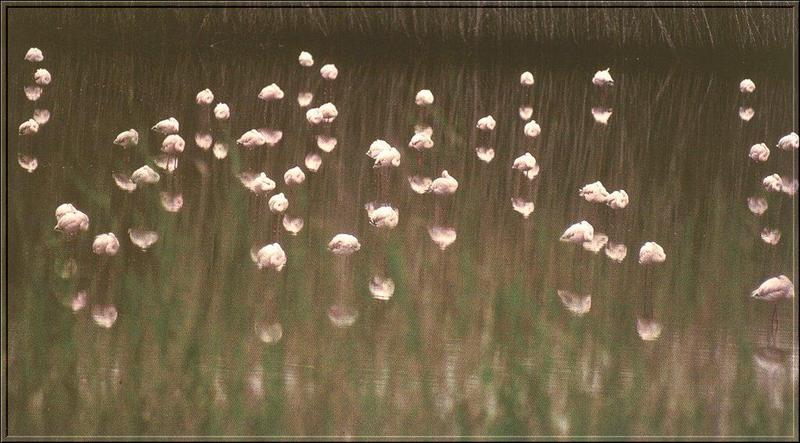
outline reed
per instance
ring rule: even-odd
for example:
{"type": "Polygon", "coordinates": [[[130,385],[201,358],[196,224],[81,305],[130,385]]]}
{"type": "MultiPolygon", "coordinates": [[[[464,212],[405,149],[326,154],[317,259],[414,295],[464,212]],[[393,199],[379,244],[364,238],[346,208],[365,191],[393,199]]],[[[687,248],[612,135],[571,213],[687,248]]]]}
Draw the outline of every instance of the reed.
{"type": "Polygon", "coordinates": [[[399,46],[413,52],[463,48],[491,50],[501,48],[548,50],[563,53],[566,49],[591,53],[623,50],[631,54],[649,54],[653,51],[680,53],[713,53],[723,51],[756,53],[760,51],[791,48],[795,23],[790,2],[764,2],[756,4],[711,5],[702,3],[661,6],[643,3],[635,7],[576,3],[571,5],[542,3],[535,6],[503,3],[461,8],[439,7],[361,7],[344,4],[334,7],[292,7],[258,6],[213,8],[183,7],[141,8],[13,8],[9,10],[9,28],[12,35],[35,37],[35,41],[53,44],[107,46],[120,48],[149,47],[201,48],[211,46],[233,49],[295,45],[300,39],[313,49],[351,48],[360,51],[399,46]]]}
{"type": "MultiPolygon", "coordinates": [[[[244,60],[224,54],[126,54],[112,63],[101,53],[79,51],[54,55],[48,66],[56,80],[48,98],[54,116],[41,132],[40,168],[31,175],[15,165],[14,143],[9,146],[8,430],[10,435],[676,435],[788,435],[793,428],[791,363],[767,371],[756,359],[771,327],[768,309],[748,301],[745,295],[769,272],[789,274],[796,266],[791,235],[797,216],[787,209],[770,221],[787,236],[762,266],[755,261],[766,247],[756,235],[765,221],[748,213],[746,197],[761,192],[747,160],[747,148],[758,140],[772,144],[792,127],[791,66],[754,72],[760,88],[750,103],[758,113],[748,124],[738,119],[740,71],[657,70],[622,64],[616,67],[617,92],[603,98],[590,83],[592,70],[524,60],[537,79],[531,102],[543,132],[531,145],[542,168],[531,193],[537,208],[527,221],[509,207],[520,177],[509,165],[526,147],[515,94],[521,66],[441,58],[413,66],[399,61],[376,65],[355,57],[335,60],[342,72],[334,85],[340,115],[333,130],[338,143],[290,207],[307,222],[297,238],[280,233],[289,262],[281,274],[256,270],[248,253],[255,240],[272,229],[263,203],[242,187],[235,175],[244,167],[241,149],[232,145],[227,160],[217,160],[194,146],[195,92],[207,87],[231,107],[230,132],[219,137],[226,142],[263,123],[263,104],[255,97],[262,86],[276,81],[287,93],[275,112],[285,138],[270,153],[270,169],[283,173],[309,146],[304,113],[292,99],[304,88],[295,60],[268,56],[244,60]],[[90,293],[88,307],[75,314],[60,303],[80,288],[56,275],[67,246],[52,229],[53,207],[64,201],[74,202],[92,218],[91,230],[77,247],[88,257],[90,234],[125,228],[132,212],[162,236],[151,252],[141,253],[117,231],[123,243],[107,294],[90,293]],[[110,178],[118,148],[110,143],[120,130],[133,127],[143,134],[133,164],[149,163],[160,147],[148,127],[170,114],[178,117],[188,146],[178,172],[185,204],[179,213],[168,213],[158,205],[158,192],[168,183],[137,191],[129,206],[110,178]],[[410,192],[405,177],[418,167],[406,147],[418,112],[412,97],[423,86],[437,94],[430,118],[436,144],[425,165],[432,174],[446,168],[461,182],[448,215],[459,236],[444,253],[428,237],[433,200],[410,192]],[[363,205],[374,197],[372,161],[363,154],[376,137],[400,147],[404,157],[389,186],[389,200],[400,209],[400,226],[386,234],[369,227],[363,205]],[[622,264],[556,241],[565,226],[584,218],[629,249],[622,264]],[[631,204],[618,219],[578,198],[579,186],[597,180],[631,193],[631,204]],[[496,117],[495,158],[488,166],[475,157],[476,119],[489,113],[496,117]],[[363,247],[346,263],[338,263],[323,245],[343,228],[363,238],[363,247]],[[648,279],[636,261],[638,249],[647,240],[657,240],[667,251],[668,261],[648,279]],[[592,294],[592,310],[579,319],[565,311],[556,292],[560,288],[592,294]],[[366,286],[376,270],[395,280],[398,289],[388,303],[371,299],[366,286]],[[87,312],[95,302],[111,299],[120,315],[112,329],[97,328],[87,312]],[[642,342],[636,334],[636,319],[651,314],[665,327],[658,341],[642,342]],[[327,310],[336,303],[359,312],[352,328],[334,328],[327,310]],[[281,322],[284,336],[276,345],[261,343],[254,328],[265,321],[281,322]],[[599,102],[614,109],[608,127],[595,123],[589,110],[599,102]]],[[[777,346],[786,349],[793,339],[789,309],[782,314],[777,346]]],[[[775,150],[770,161],[785,174],[797,155],[775,150]]],[[[19,92],[28,67],[11,63],[10,90],[19,92]]],[[[81,261],[89,289],[110,277],[81,261]]],[[[12,102],[8,118],[15,122],[32,112],[31,103],[12,102]]],[[[319,97],[323,85],[311,82],[310,89],[319,97]]]]}

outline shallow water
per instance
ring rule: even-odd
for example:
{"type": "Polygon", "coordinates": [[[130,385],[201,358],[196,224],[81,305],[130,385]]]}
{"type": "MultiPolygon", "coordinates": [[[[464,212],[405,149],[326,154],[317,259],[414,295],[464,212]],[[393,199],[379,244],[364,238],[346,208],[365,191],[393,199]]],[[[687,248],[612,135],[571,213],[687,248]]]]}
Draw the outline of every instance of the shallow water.
{"type": "Polygon", "coordinates": [[[772,172],[796,178],[794,154],[774,149],[766,165],[753,166],[747,156],[750,145],[764,141],[770,147],[793,128],[792,65],[704,68],[679,65],[653,67],[636,60],[611,60],[614,90],[602,93],[589,82],[597,66],[562,61],[544,66],[533,53],[524,60],[441,58],[412,61],[315,54],[315,68],[300,68],[293,47],[257,54],[49,51],[44,64],[55,78],[36,103],[22,93],[33,68],[21,61],[25,49],[10,55],[8,182],[9,199],[8,348],[8,430],[11,435],[613,435],[796,435],[797,353],[795,302],[779,303],[777,329],[773,331],[772,306],[746,297],[766,278],[784,273],[796,281],[797,197],[763,192],[759,180],[772,172]],[[264,171],[290,199],[287,215],[304,219],[303,229],[293,237],[268,210],[267,200],[246,190],[236,175],[244,171],[264,171]],[[557,240],[566,227],[584,219],[628,251],[622,262],[557,240]],[[173,175],[154,166],[161,138],[147,128],[170,115],[178,118],[187,147],[173,175]],[[620,211],[582,201],[577,189],[596,180],[630,193],[630,206],[620,211]],[[70,240],[53,230],[55,206],[70,201],[91,217],[90,230],[70,240]],[[445,168],[461,183],[452,199],[415,194],[408,184],[409,175],[435,177],[445,168]],[[379,137],[401,150],[403,161],[382,182],[365,151],[379,137]],[[313,92],[313,107],[332,100],[340,112],[333,125],[312,129],[296,99],[301,91],[313,92]],[[128,193],[115,187],[112,172],[128,173],[146,163],[162,174],[159,183],[128,193]],[[256,269],[250,249],[274,241],[283,245],[289,260],[282,272],[256,269]],[[322,167],[297,188],[287,189],[281,175],[312,151],[322,155],[322,167]],[[400,224],[389,232],[370,226],[364,204],[386,200],[399,209],[400,224]],[[251,128],[281,129],[280,143],[249,152],[235,146],[235,139],[251,128]],[[193,98],[206,86],[231,107],[231,122],[219,125],[193,98]],[[339,231],[357,235],[362,248],[348,259],[331,255],[325,245],[339,231]],[[419,120],[431,125],[435,147],[420,157],[406,146],[419,120]],[[119,254],[103,260],[90,251],[94,235],[114,231],[122,243],[119,254]],[[16,137],[16,127],[37,108],[50,109],[51,119],[34,137],[16,137]],[[638,249],[648,240],[665,247],[667,262],[647,270],[637,263],[638,249]],[[529,150],[540,164],[540,175],[530,182],[510,167],[514,158],[529,150]],[[533,140],[525,138],[518,107],[530,105],[543,133],[533,140]],[[129,227],[157,231],[159,240],[144,253],[129,240],[129,227]],[[374,276],[391,278],[396,288],[388,301],[374,299],[368,289],[374,276]],[[223,160],[196,145],[195,133],[207,133],[229,148],[223,160]],[[140,144],[127,152],[111,144],[118,133],[131,127],[140,131],[140,144]],[[267,105],[256,97],[262,87],[274,81],[286,92],[283,101],[267,105]],[[431,227],[453,228],[456,240],[442,251],[431,239],[431,227]],[[119,314],[109,329],[99,326],[91,314],[112,305],[119,314]],[[340,76],[327,88],[318,75],[320,65],[331,62],[339,66],[340,76]],[[425,114],[413,102],[421,88],[432,89],[436,102],[425,114]],[[759,218],[747,209],[748,196],[766,197],[770,209],[759,218]],[[490,136],[478,134],[474,122],[491,113],[499,123],[490,136]],[[164,210],[163,192],[180,193],[184,203],[176,213],[164,210]],[[773,247],[758,236],[765,226],[780,228],[784,237],[773,247]],[[745,76],[755,79],[757,92],[744,101],[737,86],[745,76]],[[18,152],[38,158],[38,168],[30,174],[17,165],[18,152]],[[333,152],[321,153],[315,140],[320,133],[338,139],[333,152]],[[535,203],[528,219],[512,209],[512,197],[535,203]],[[529,94],[519,84],[519,74],[527,68],[537,79],[529,94]],[[477,146],[493,147],[496,156],[487,165],[475,155],[477,146]],[[607,126],[594,121],[592,107],[613,110],[607,126]],[[86,306],[74,313],[70,305],[79,290],[88,293],[86,306]],[[642,340],[636,324],[650,327],[655,340],[642,340]],[[78,271],[65,279],[64,267],[72,258],[78,271]],[[740,106],[756,111],[748,122],[740,119],[740,106]]]}

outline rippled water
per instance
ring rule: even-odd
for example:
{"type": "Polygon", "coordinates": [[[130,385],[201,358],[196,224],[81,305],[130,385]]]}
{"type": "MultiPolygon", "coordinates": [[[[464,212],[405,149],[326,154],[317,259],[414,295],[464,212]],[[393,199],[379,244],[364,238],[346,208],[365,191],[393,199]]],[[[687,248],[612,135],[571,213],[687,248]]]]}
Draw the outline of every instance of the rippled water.
{"type": "Polygon", "coordinates": [[[8,430],[11,435],[758,435],[796,435],[797,355],[795,302],[780,302],[774,330],[771,305],[747,297],[766,278],[784,273],[796,282],[797,197],[764,192],[759,181],[773,172],[795,178],[796,154],[774,149],[766,165],[754,165],[746,156],[753,143],[770,145],[795,128],[791,65],[702,68],[619,59],[609,62],[617,86],[603,93],[589,81],[599,66],[563,60],[544,65],[532,53],[519,60],[432,57],[418,60],[315,54],[315,67],[303,70],[296,62],[300,47],[239,54],[216,53],[46,51],[43,64],[54,76],[38,101],[28,101],[23,91],[34,69],[21,59],[30,42],[17,42],[23,52],[10,54],[8,181],[8,430]],[[292,236],[268,209],[268,196],[253,195],[239,181],[242,171],[265,172],[290,199],[286,217],[303,219],[302,230],[292,236]],[[172,175],[155,165],[162,137],[148,128],[170,115],[178,118],[187,147],[172,175]],[[69,201],[90,216],[90,230],[71,240],[53,230],[55,207],[69,201]],[[630,194],[630,206],[618,211],[580,199],[577,189],[596,180],[630,194]],[[460,182],[455,196],[446,199],[412,192],[409,176],[435,178],[444,168],[460,182]],[[565,227],[585,219],[610,240],[596,250],[557,241],[565,227]],[[379,137],[401,150],[402,164],[381,177],[364,152],[379,137]],[[331,100],[340,112],[333,124],[310,128],[296,97],[302,92],[313,93],[312,107],[331,100]],[[129,193],[118,189],[112,176],[147,164],[160,173],[160,182],[129,193]],[[250,251],[272,241],[280,242],[289,260],[282,271],[258,270],[250,251]],[[235,139],[253,127],[283,131],[278,144],[249,152],[235,146],[235,139]],[[399,225],[390,231],[370,226],[365,204],[387,201],[399,210],[399,225]],[[207,87],[232,109],[230,122],[221,124],[195,102],[195,93],[207,87]],[[340,231],[357,235],[362,248],[349,258],[332,255],[325,246],[340,231]],[[122,245],[116,257],[99,258],[90,249],[94,235],[114,231],[122,245]],[[667,262],[647,270],[636,262],[645,241],[656,241],[666,249],[667,262]],[[420,156],[406,147],[420,121],[432,126],[434,147],[420,156]],[[51,118],[33,137],[17,137],[17,128],[36,108],[50,110],[51,118]],[[526,150],[535,155],[541,173],[531,182],[509,167],[526,150]],[[519,108],[529,106],[543,132],[536,139],[525,138],[519,108]],[[126,152],[111,143],[118,133],[131,127],[140,131],[140,144],[126,152]],[[129,228],[157,232],[158,240],[144,252],[130,241],[129,228]],[[257,98],[260,89],[274,81],[286,92],[282,101],[266,104],[257,98]],[[284,172],[296,164],[305,170],[307,182],[290,190],[282,181],[284,172]],[[413,102],[417,90],[432,89],[436,102],[424,113],[413,102]],[[320,65],[337,64],[340,76],[326,87],[318,75],[320,65]],[[498,125],[489,136],[475,130],[476,120],[491,113],[498,125]],[[760,240],[763,227],[780,228],[783,237],[774,247],[760,240]],[[745,101],[737,89],[744,77],[753,78],[759,89],[745,101]],[[759,217],[750,212],[747,199],[765,197],[769,209],[759,217]],[[318,153],[323,163],[315,174],[303,165],[308,153],[318,153]],[[528,92],[518,84],[521,71],[532,70],[536,83],[528,92]],[[336,138],[335,149],[323,153],[316,143],[319,135],[336,138]],[[535,205],[527,219],[511,207],[514,200],[535,205]],[[19,154],[38,159],[32,174],[18,165],[19,154]],[[477,158],[478,146],[495,150],[489,164],[477,158]]]}

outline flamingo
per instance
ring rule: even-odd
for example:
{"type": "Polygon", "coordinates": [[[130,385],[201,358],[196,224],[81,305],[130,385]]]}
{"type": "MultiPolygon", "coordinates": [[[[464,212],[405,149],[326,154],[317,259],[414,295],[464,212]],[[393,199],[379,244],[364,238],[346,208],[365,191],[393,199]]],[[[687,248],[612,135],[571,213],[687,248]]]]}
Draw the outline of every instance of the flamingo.
{"type": "Polygon", "coordinates": [[[754,92],[756,88],[755,84],[751,79],[747,78],[747,79],[742,80],[739,85],[740,92],[744,94],[749,94],[754,92]]]}

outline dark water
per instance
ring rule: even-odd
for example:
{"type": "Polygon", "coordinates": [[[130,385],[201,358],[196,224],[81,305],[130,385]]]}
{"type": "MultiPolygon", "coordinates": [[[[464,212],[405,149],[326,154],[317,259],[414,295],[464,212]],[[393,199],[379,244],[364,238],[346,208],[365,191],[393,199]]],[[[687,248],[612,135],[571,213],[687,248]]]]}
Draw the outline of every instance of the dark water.
{"type": "Polygon", "coordinates": [[[761,436],[796,435],[797,349],[794,301],[778,304],[777,328],[773,330],[772,305],[750,299],[748,294],[768,277],[786,273],[796,283],[797,197],[763,192],[760,179],[774,172],[796,178],[796,154],[774,148],[767,164],[756,166],[746,157],[750,146],[763,141],[772,148],[780,137],[796,129],[791,60],[761,67],[741,63],[717,68],[609,60],[617,86],[603,94],[589,81],[599,66],[564,59],[545,66],[531,53],[516,60],[460,58],[380,59],[315,53],[315,68],[301,69],[295,48],[251,53],[43,50],[54,81],[34,103],[22,94],[34,67],[21,59],[32,42],[20,42],[9,62],[8,231],[8,430],[11,435],[476,435],[761,436]],[[244,189],[236,175],[245,170],[264,171],[289,198],[288,216],[304,218],[298,236],[289,235],[261,198],[244,189]],[[622,263],[557,240],[566,227],[584,219],[628,251],[622,263]],[[174,175],[155,167],[161,138],[147,128],[172,115],[179,120],[187,146],[174,175]],[[597,180],[631,195],[630,206],[618,212],[580,199],[577,189],[597,180]],[[411,192],[407,176],[436,177],[443,168],[460,181],[457,193],[449,200],[411,192]],[[55,207],[69,201],[90,216],[90,230],[71,240],[53,230],[55,207]],[[399,148],[404,158],[383,185],[365,152],[378,137],[399,148]],[[310,128],[296,99],[300,91],[314,92],[313,107],[332,100],[340,114],[329,128],[310,128]],[[129,172],[147,163],[162,175],[159,183],[126,194],[115,186],[112,172],[129,172]],[[249,257],[252,246],[279,241],[289,258],[283,271],[258,270],[249,257]],[[298,188],[287,190],[281,175],[311,152],[320,152],[323,166],[298,188]],[[399,209],[400,225],[387,231],[370,226],[364,204],[385,199],[399,209]],[[235,139],[251,128],[281,129],[280,143],[249,153],[235,146],[235,139]],[[231,122],[220,125],[193,101],[196,93],[207,87],[231,108],[231,122]],[[419,158],[407,145],[419,118],[431,123],[435,147],[419,158]],[[328,253],[326,243],[340,231],[357,235],[362,249],[347,259],[328,253]],[[102,259],[90,251],[94,235],[114,231],[122,244],[118,255],[102,259]],[[17,137],[17,127],[37,108],[47,108],[53,116],[34,137],[17,137]],[[666,249],[667,262],[647,270],[636,262],[645,241],[656,241],[666,249]],[[513,159],[530,150],[542,169],[532,182],[510,168],[513,159]],[[518,107],[529,104],[543,133],[532,141],[524,136],[518,107]],[[195,133],[208,132],[229,150],[223,160],[195,145],[195,133]],[[159,240],[145,253],[130,242],[128,228],[156,230],[159,240]],[[389,300],[375,300],[368,289],[374,276],[391,278],[396,288],[389,300]],[[127,155],[111,141],[129,127],[139,130],[141,142],[127,155]],[[431,227],[451,227],[458,237],[443,251],[431,240],[431,227]],[[285,91],[285,99],[266,106],[256,95],[274,81],[285,91]],[[110,305],[119,313],[110,329],[97,325],[91,314],[110,305]],[[413,100],[422,87],[433,91],[436,103],[423,116],[413,100]],[[478,135],[474,122],[490,113],[498,122],[492,136],[478,135]],[[164,210],[161,192],[181,193],[183,204],[177,213],[164,210]],[[747,209],[747,197],[764,196],[770,207],[760,218],[747,209]],[[327,88],[319,77],[319,66],[333,62],[340,76],[327,88]],[[322,154],[314,140],[321,131],[338,139],[334,151],[322,154]],[[780,228],[783,236],[776,246],[765,244],[758,235],[764,227],[780,228]],[[535,211],[526,219],[512,209],[512,197],[534,202],[535,211]],[[30,174],[17,165],[19,152],[38,158],[38,168],[30,174]],[[743,100],[737,85],[746,76],[757,82],[757,92],[743,100]],[[496,155],[488,165],[476,158],[476,146],[493,146],[496,155]],[[537,82],[528,93],[518,83],[521,71],[532,70],[537,82]],[[594,121],[592,107],[612,108],[607,126],[594,121]],[[88,294],[86,306],[73,313],[71,302],[80,290],[88,294]],[[740,106],[756,111],[747,123],[739,117],[740,106]],[[64,266],[73,259],[78,271],[64,279],[64,266]],[[584,310],[580,317],[566,308],[570,300],[584,310]]]}

